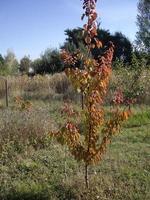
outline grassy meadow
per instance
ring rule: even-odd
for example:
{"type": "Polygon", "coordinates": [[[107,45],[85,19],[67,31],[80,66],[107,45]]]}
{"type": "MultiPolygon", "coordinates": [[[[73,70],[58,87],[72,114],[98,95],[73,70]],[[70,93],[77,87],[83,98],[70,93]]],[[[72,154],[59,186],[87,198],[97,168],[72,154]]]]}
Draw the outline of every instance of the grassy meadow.
{"type": "MultiPolygon", "coordinates": [[[[0,92],[0,199],[3,200],[98,200],[150,200],[150,194],[149,190],[150,184],[150,162],[149,158],[150,146],[150,106],[146,105],[149,101],[150,84],[148,84],[149,77],[140,83],[145,86],[143,98],[144,104],[134,105],[132,109],[133,115],[128,121],[124,123],[120,134],[114,138],[103,160],[99,165],[91,167],[89,171],[90,183],[90,189],[86,191],[84,183],[84,167],[83,163],[77,163],[69,153],[67,147],[59,145],[55,140],[50,138],[48,133],[53,130],[58,130],[65,121],[61,114],[61,109],[64,101],[71,100],[77,110],[81,110],[80,97],[72,88],[69,82],[66,78],[64,74],[57,74],[51,77],[37,77],[30,79],[27,77],[8,77],[9,87],[9,107],[5,108],[5,92],[1,83],[0,92]],[[30,101],[31,105],[30,109],[23,109],[15,100],[16,96],[20,96],[26,101],[30,101]]],[[[121,78],[116,79],[117,75],[112,75],[115,77],[112,81],[114,85],[121,84],[125,87],[127,83],[121,78]]],[[[110,106],[106,105],[106,110],[111,110],[110,106]]],[[[111,97],[111,90],[109,95],[111,97]]]]}

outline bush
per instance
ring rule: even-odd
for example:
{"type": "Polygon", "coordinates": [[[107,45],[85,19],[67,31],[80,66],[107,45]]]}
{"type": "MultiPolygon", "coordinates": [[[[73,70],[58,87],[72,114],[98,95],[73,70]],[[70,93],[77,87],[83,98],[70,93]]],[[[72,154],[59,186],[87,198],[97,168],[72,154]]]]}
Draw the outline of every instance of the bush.
{"type": "Polygon", "coordinates": [[[42,148],[43,148],[46,143],[44,142],[47,138],[48,132],[53,128],[53,124],[50,119],[48,111],[40,108],[35,110],[33,109],[32,108],[32,112],[26,111],[13,110],[9,109],[7,110],[5,109],[0,112],[0,153],[5,152],[7,149],[7,152],[12,151],[20,153],[21,152],[25,150],[26,148],[31,147],[35,149],[42,148]]]}

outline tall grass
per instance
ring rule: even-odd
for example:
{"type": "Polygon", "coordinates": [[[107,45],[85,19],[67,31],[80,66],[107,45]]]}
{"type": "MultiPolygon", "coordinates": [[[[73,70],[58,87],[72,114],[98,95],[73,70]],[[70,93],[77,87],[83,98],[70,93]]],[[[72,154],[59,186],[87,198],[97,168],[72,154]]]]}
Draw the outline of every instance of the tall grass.
{"type": "MultiPolygon", "coordinates": [[[[60,73],[58,74],[41,76],[39,75],[32,77],[34,78],[30,78],[27,76],[12,76],[8,77],[9,100],[10,103],[13,103],[13,99],[17,96],[21,96],[25,99],[34,100],[45,100],[49,101],[54,100],[59,100],[61,101],[69,99],[76,101],[76,102],[80,100],[80,98],[78,94],[74,91],[69,81],[64,73],[60,73]]],[[[114,70],[113,73],[108,94],[107,102],[111,102],[113,94],[116,88],[121,88],[122,90],[127,92],[131,90],[132,85],[134,81],[133,79],[135,71],[133,70],[119,69],[121,70],[114,70]]],[[[142,103],[149,104],[150,102],[150,70],[143,70],[139,77],[139,79],[137,83],[136,82],[136,87],[139,88],[139,92],[137,89],[137,97],[138,103],[142,103]]],[[[5,87],[4,83],[5,82],[0,79],[0,102],[2,102],[2,100],[5,96],[5,87]]]]}

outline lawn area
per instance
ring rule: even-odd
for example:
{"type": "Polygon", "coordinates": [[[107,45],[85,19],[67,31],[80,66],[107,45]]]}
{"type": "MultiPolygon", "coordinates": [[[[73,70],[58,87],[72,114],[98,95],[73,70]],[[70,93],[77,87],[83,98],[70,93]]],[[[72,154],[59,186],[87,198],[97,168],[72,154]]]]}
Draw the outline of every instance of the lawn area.
{"type": "Polygon", "coordinates": [[[150,194],[149,190],[150,186],[150,162],[149,158],[150,146],[150,107],[146,106],[135,106],[133,109],[133,116],[124,124],[120,134],[114,138],[103,161],[97,166],[90,167],[89,171],[90,181],[90,188],[87,192],[84,185],[84,167],[83,163],[77,163],[72,157],[66,147],[60,146],[55,140],[51,140],[48,136],[49,130],[57,129],[64,121],[60,114],[61,103],[57,102],[50,104],[38,103],[34,102],[32,112],[22,111],[14,107],[6,109],[4,108],[0,110],[0,196],[0,200],[56,200],[94,200],[98,199],[103,200],[150,200],[150,194]]]}

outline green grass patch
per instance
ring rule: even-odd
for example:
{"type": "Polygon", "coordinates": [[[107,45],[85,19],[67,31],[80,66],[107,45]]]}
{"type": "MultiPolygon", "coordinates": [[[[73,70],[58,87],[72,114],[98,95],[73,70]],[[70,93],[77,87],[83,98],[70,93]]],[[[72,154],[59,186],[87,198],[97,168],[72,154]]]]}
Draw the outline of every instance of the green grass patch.
{"type": "MultiPolygon", "coordinates": [[[[37,130],[44,135],[48,132],[49,128],[55,128],[58,121],[60,126],[64,121],[59,112],[62,105],[58,101],[56,104],[36,105],[32,111],[32,114],[22,113],[19,111],[12,111],[8,109],[4,109],[0,114],[0,133],[5,130],[5,140],[7,135],[8,137],[5,144],[2,142],[0,143],[3,148],[0,153],[0,199],[5,200],[72,200],[95,200],[99,199],[104,200],[150,200],[150,194],[149,190],[150,182],[150,164],[149,160],[150,144],[150,107],[136,108],[133,109],[133,116],[124,124],[120,134],[116,137],[113,138],[113,141],[109,148],[103,161],[97,166],[90,167],[89,171],[90,185],[90,189],[87,191],[84,184],[84,167],[83,163],[77,163],[70,154],[66,147],[59,146],[55,141],[48,140],[50,139],[42,140],[45,144],[39,142],[35,145],[28,141],[30,134],[29,130],[32,129],[32,137],[37,130]],[[18,144],[13,142],[13,138],[15,142],[18,137],[18,144]],[[7,122],[6,131],[4,128],[6,121],[7,122]],[[34,132],[32,127],[37,127],[38,127],[34,132]],[[38,121],[42,118],[38,117],[43,116],[43,121],[38,121]],[[40,129],[43,125],[45,123],[45,128],[40,129]],[[22,129],[25,125],[26,129],[22,129]],[[20,134],[21,130],[24,134],[20,134]],[[48,125],[50,122],[50,127],[48,125]]],[[[41,135],[37,133],[35,138],[40,142],[41,135]]]]}

